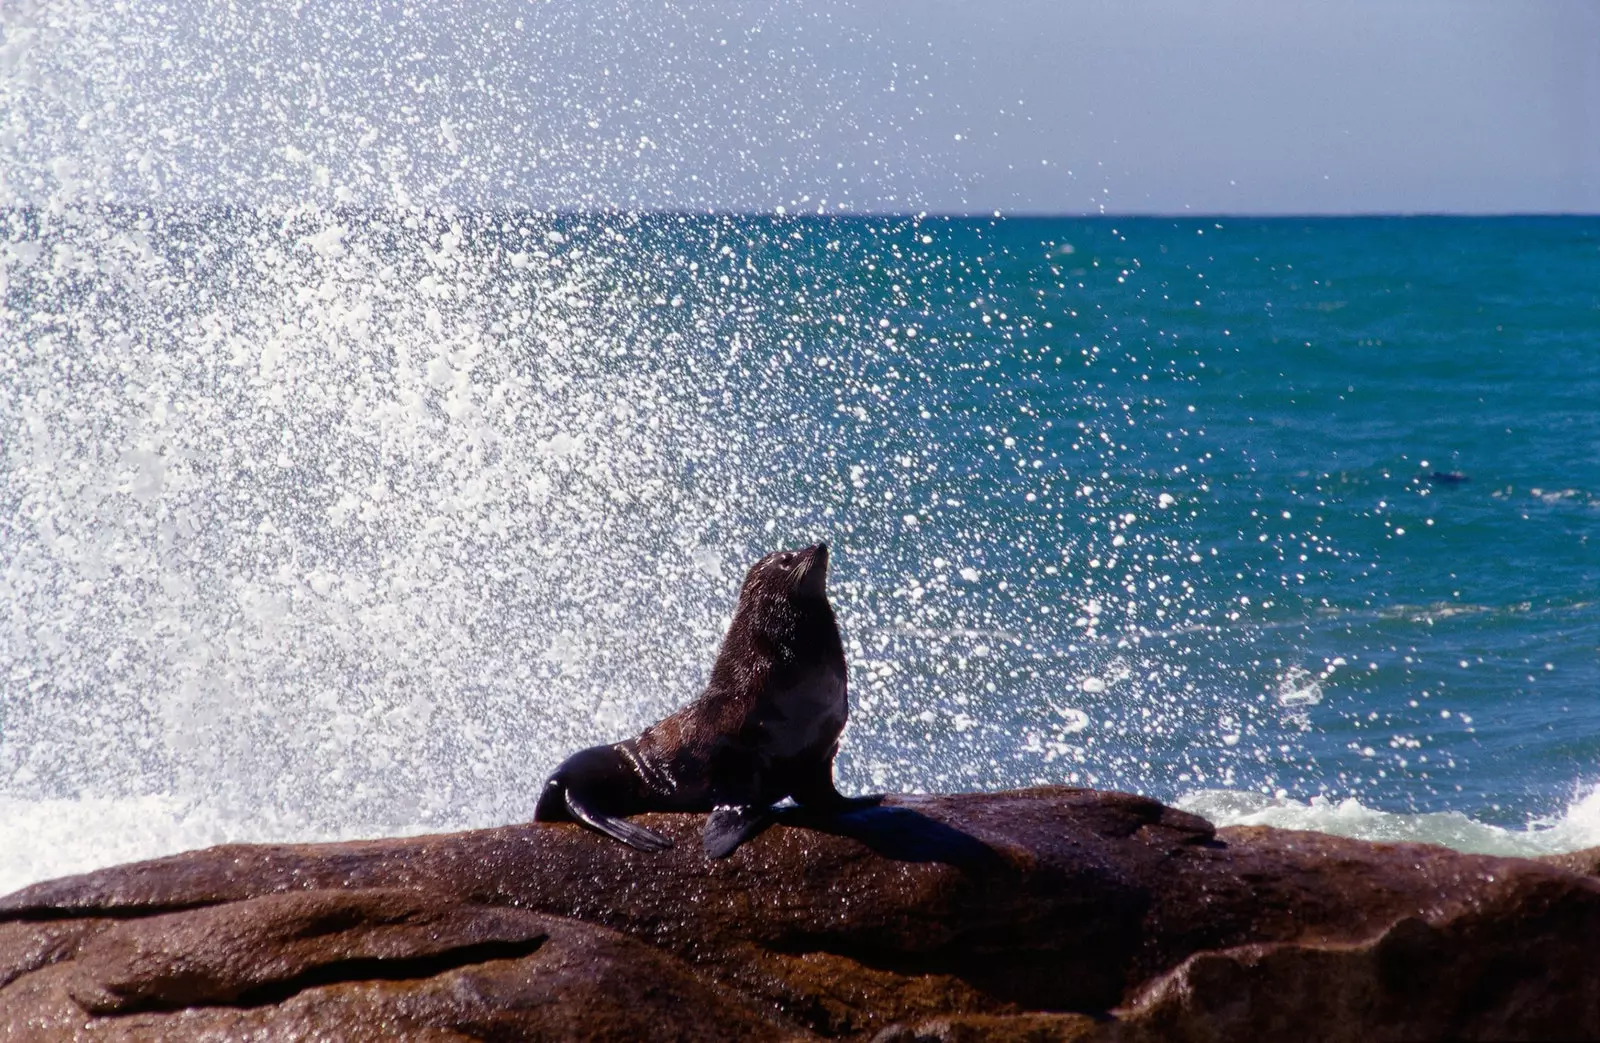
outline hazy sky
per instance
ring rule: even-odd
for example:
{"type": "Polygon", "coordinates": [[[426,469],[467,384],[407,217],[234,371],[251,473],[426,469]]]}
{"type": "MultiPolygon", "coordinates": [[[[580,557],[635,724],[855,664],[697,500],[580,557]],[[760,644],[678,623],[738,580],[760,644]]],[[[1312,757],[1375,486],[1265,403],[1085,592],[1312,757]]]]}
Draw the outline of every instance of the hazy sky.
{"type": "Polygon", "coordinates": [[[1024,100],[1028,121],[994,120],[992,147],[973,151],[973,202],[1043,210],[1079,210],[1100,199],[1115,210],[1304,212],[1393,211],[1600,211],[1600,3],[1447,0],[1134,2],[926,4],[928,34],[966,68],[954,88],[979,127],[1012,98],[1024,100]]]}
{"type": "Polygon", "coordinates": [[[978,212],[1600,212],[1600,0],[1079,0],[819,0],[813,3],[471,0],[326,0],[322,2],[191,0],[117,8],[88,0],[16,0],[0,10],[0,201],[65,193],[92,198],[374,203],[503,202],[537,207],[978,212]]]}

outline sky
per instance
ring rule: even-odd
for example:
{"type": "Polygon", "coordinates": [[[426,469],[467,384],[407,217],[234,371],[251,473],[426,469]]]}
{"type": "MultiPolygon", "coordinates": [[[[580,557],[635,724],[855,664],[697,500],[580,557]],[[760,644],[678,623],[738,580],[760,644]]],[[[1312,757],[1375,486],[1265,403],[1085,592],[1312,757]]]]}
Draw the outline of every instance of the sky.
{"type": "Polygon", "coordinates": [[[1038,210],[1087,209],[1091,200],[1121,212],[1600,211],[1600,4],[1589,2],[1250,2],[985,4],[999,13],[971,21],[969,33],[950,25],[945,45],[966,50],[967,80],[956,89],[977,112],[994,113],[1011,97],[1027,101],[1027,123],[996,119],[991,149],[972,163],[974,201],[1038,210]],[[1062,166],[1074,171],[1069,179],[1053,176],[1062,166]]]}
{"type": "Polygon", "coordinates": [[[991,213],[1415,213],[1600,212],[1600,3],[1593,0],[1056,0],[819,0],[813,3],[470,0],[229,3],[206,0],[112,6],[86,0],[14,0],[0,8],[0,203],[58,200],[439,205],[767,211],[991,213]]]}

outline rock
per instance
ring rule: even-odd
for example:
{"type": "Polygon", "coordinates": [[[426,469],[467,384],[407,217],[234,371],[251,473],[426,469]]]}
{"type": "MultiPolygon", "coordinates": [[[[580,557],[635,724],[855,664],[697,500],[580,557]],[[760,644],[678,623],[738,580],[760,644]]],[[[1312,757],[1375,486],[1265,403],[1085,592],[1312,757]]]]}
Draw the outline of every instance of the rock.
{"type": "Polygon", "coordinates": [[[1600,876],[1600,848],[1591,848],[1575,852],[1542,857],[1540,861],[1565,869],[1591,876],[1600,876]]]}
{"type": "MultiPolygon", "coordinates": [[[[369,890],[286,893],[128,920],[82,920],[74,943],[0,991],[0,1039],[154,1039],[325,1038],[345,1040],[439,1039],[768,1039],[787,1034],[784,1027],[650,946],[592,925],[510,908],[463,903],[421,891],[369,890]]],[[[0,925],[14,937],[21,923],[0,925]]]]}
{"type": "Polygon", "coordinates": [[[1094,1018],[1079,1014],[1024,1013],[1009,1015],[961,1015],[931,1019],[914,1025],[898,1023],[883,1030],[874,1037],[872,1043],[1070,1043],[1093,1040],[1098,1027],[1094,1018]]]}
{"type": "Polygon", "coordinates": [[[1243,1039],[1296,1033],[1308,1039],[1600,1036],[1600,880],[1572,865],[1466,855],[1427,845],[1380,844],[1260,827],[1216,830],[1199,818],[1129,794],[1050,788],[1008,793],[893,798],[883,806],[831,818],[793,811],[725,862],[699,856],[700,816],[642,815],[640,821],[680,842],[665,854],[644,854],[568,825],[522,825],[450,835],[321,845],[225,846],[40,884],[0,899],[0,1040],[140,1036],[300,1038],[572,1038],[987,1040],[1243,1039]]]}

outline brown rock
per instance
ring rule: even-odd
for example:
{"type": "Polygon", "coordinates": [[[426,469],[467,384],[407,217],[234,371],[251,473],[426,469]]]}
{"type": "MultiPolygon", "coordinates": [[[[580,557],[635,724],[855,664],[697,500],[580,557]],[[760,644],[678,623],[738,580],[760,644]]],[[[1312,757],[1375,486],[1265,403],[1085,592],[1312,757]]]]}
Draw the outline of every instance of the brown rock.
{"type": "Polygon", "coordinates": [[[960,1015],[930,1019],[916,1024],[898,1023],[886,1028],[873,1038],[873,1043],[1075,1043],[1094,1040],[1099,1027],[1094,1019],[1080,1014],[1025,1013],[1008,1015],[960,1015]]]}
{"type": "MultiPolygon", "coordinates": [[[[800,1033],[747,1006],[669,955],[603,928],[511,908],[474,905],[418,892],[363,890],[290,893],[129,920],[95,920],[66,957],[19,976],[0,995],[0,1039],[230,1039],[239,1038],[432,1039],[765,1039],[800,1033]]],[[[3,925],[12,936],[24,924],[3,925]]]]}
{"type": "Polygon", "coordinates": [[[1475,910],[1436,926],[1408,916],[1374,939],[1361,943],[1268,943],[1195,954],[1170,973],[1154,981],[1116,1023],[1110,1036],[1120,1041],[1214,1041],[1282,1038],[1315,1027],[1312,1038],[1363,1043],[1377,1033],[1385,1038],[1438,1039],[1592,1039],[1600,1022],[1600,999],[1592,966],[1600,933],[1600,910],[1590,901],[1548,889],[1543,897],[1530,895],[1513,918],[1497,911],[1475,910]]]}
{"type": "Polygon", "coordinates": [[[186,912],[160,914],[117,925],[82,944],[75,953],[69,993],[87,1013],[107,1015],[219,1005],[262,1006],[314,986],[344,980],[425,978],[455,967],[532,955],[548,938],[544,918],[523,911],[436,901],[424,892],[378,890],[322,891],[280,894],[186,912]]]}
{"type": "Polygon", "coordinates": [[[1593,876],[1600,876],[1600,846],[1569,853],[1542,857],[1539,861],[1575,872],[1593,876]]]}
{"type": "Polygon", "coordinates": [[[1470,1035],[1600,1034],[1600,881],[1560,865],[1261,828],[1214,830],[1201,819],[1132,795],[1052,788],[1000,794],[895,798],[885,806],[830,819],[795,812],[724,862],[706,863],[698,853],[699,816],[642,815],[643,823],[680,841],[674,850],[649,856],[567,825],[523,825],[444,836],[307,846],[227,846],[41,884],[0,900],[0,1038],[26,1024],[38,1039],[175,1018],[196,1032],[292,1034],[291,1025],[348,1038],[383,1024],[480,1038],[503,1029],[518,1038],[560,1038],[565,1030],[596,1038],[827,1036],[894,1039],[1263,1038],[1284,1024],[1305,1037],[1470,1035]]]}

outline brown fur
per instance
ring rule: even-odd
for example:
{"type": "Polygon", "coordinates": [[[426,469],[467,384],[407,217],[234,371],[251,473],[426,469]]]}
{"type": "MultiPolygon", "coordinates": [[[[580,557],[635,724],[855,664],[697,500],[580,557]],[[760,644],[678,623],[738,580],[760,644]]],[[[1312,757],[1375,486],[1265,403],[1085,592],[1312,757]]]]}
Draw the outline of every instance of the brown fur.
{"type": "Polygon", "coordinates": [[[562,763],[546,785],[534,818],[543,821],[579,820],[626,843],[652,851],[670,844],[665,838],[618,818],[645,811],[715,811],[705,836],[708,852],[727,853],[760,828],[767,808],[788,796],[805,805],[840,808],[853,803],[839,794],[832,781],[832,763],[848,711],[846,662],[836,620],[825,594],[827,547],[820,544],[800,551],[778,551],[758,561],[746,575],[732,623],[722,642],[706,690],[694,701],[628,741],[581,751],[562,763]]]}

